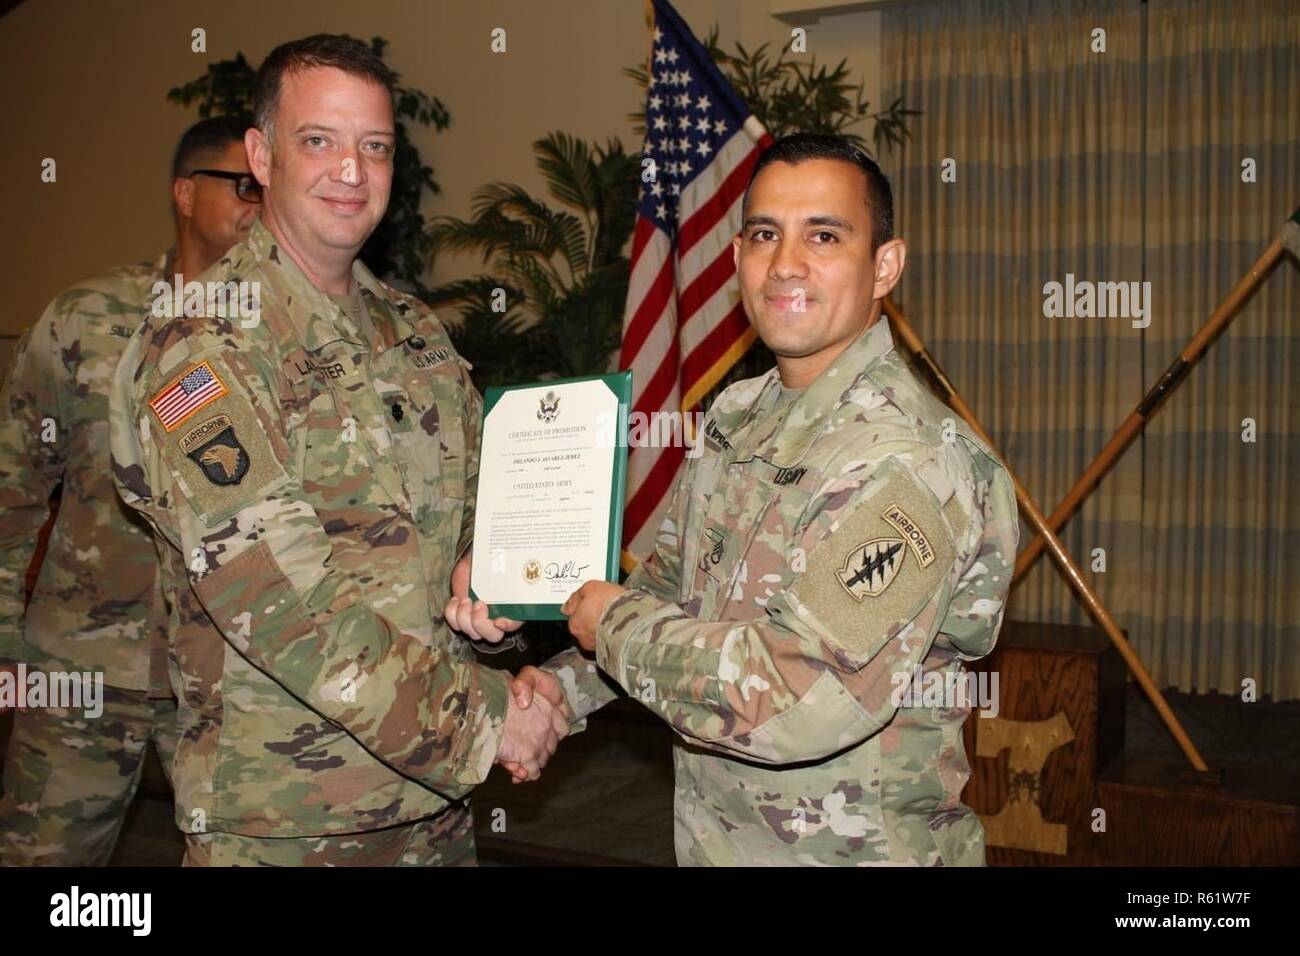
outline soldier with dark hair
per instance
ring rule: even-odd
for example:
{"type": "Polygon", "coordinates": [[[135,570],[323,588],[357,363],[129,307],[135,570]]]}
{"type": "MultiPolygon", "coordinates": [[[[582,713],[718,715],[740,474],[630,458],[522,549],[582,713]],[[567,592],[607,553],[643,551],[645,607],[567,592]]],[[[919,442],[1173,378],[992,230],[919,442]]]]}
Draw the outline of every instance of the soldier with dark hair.
{"type": "Polygon", "coordinates": [[[745,198],[742,230],[733,242],[744,310],[778,364],[765,375],[729,386],[707,413],[700,454],[687,459],[651,556],[620,585],[586,582],[564,605],[571,631],[596,664],[571,649],[545,665],[561,679],[577,719],[613,698],[594,665],[668,722],[676,734],[676,848],[678,863],[714,865],[980,865],[985,860],[981,822],[959,798],[969,774],[960,731],[972,703],[961,695],[914,702],[904,692],[918,673],[948,689],[957,686],[961,665],[991,652],[1000,626],[1019,532],[1013,486],[999,459],[916,378],[895,348],[880,303],[902,276],[906,247],[893,234],[889,184],[872,161],[836,136],[796,135],[775,142],[757,163],[745,198]]]}
{"type": "Polygon", "coordinates": [[[259,191],[239,188],[249,172],[243,144],[244,122],[224,118],[199,121],[182,136],[173,161],[171,190],[177,227],[175,247],[151,262],[120,268],[83,281],[59,294],[22,340],[0,397],[0,668],[101,673],[105,686],[102,715],[94,719],[64,707],[31,708],[17,714],[5,761],[0,812],[0,864],[101,865],[108,861],[141,775],[147,744],[153,739],[167,771],[175,745],[175,703],[167,681],[165,616],[157,586],[157,552],[144,523],[119,500],[112,483],[109,457],[108,396],[112,374],[129,341],[151,309],[156,284],[199,273],[248,232],[258,210],[259,191]],[[61,486],[63,495],[29,607],[23,608],[24,579],[52,493],[61,486]]]}

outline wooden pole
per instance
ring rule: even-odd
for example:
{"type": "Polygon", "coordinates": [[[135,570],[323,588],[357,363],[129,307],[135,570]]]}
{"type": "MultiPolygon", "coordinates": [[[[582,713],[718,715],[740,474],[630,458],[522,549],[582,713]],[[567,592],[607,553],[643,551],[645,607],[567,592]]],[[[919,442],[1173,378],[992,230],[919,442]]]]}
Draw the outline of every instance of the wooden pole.
{"type": "MultiPolygon", "coordinates": [[[[1278,236],[1241,278],[1233,289],[1113,435],[1046,520],[1048,528],[1058,532],[1098,485],[1105,474],[1224,329],[1231,323],[1246,300],[1264,280],[1289,245],[1293,254],[1300,258],[1300,208],[1297,209],[1278,236]]],[[[1018,556],[1011,584],[1012,590],[1022,581],[1043,551],[1045,543],[1041,536],[1035,536],[1018,556]]]]}
{"type": "MultiPolygon", "coordinates": [[[[1209,768],[1121,631],[1047,522],[1037,505],[1011,469],[1007,467],[1021,508],[1027,519],[1043,538],[1065,577],[1089,611],[1107,634],[1191,765],[1198,771],[1206,772],[1209,768]]],[[[996,446],[894,303],[886,297],[883,305],[897,335],[940,389],[945,400],[992,450],[996,446]]]]}

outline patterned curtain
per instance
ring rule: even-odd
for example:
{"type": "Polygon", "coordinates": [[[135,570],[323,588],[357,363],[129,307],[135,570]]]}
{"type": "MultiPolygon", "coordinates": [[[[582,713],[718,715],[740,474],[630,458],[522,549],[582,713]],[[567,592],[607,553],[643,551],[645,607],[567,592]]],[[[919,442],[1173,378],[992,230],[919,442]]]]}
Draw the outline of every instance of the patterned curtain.
{"type": "MultiPolygon", "coordinates": [[[[1290,258],[1281,263],[1146,431],[1142,451],[1144,480],[1140,603],[1131,619],[1136,651],[1169,684],[1240,694],[1243,678],[1254,678],[1262,692],[1280,699],[1300,697],[1300,507],[1288,494],[1300,478],[1300,268],[1290,258]],[[1254,421],[1255,442],[1243,442],[1244,418],[1254,421]]],[[[1290,0],[1150,0],[1148,33],[1145,252],[1147,276],[1165,299],[1168,321],[1149,328],[1143,372],[1150,384],[1243,273],[1300,202],[1300,5],[1290,0]],[[1254,164],[1254,183],[1242,181],[1246,161],[1254,164]]]]}
{"type": "MultiPolygon", "coordinates": [[[[1050,512],[1102,446],[1273,237],[1300,197],[1300,4],[1277,0],[978,0],[892,6],[883,13],[884,97],[921,110],[905,150],[880,157],[895,186],[898,232],[908,240],[910,259],[895,298],[1045,512],[1050,512]],[[1091,316],[1078,315],[1081,293],[1096,291],[1091,316]],[[1255,183],[1241,181],[1246,158],[1254,159],[1255,183]]],[[[1300,506],[1290,506],[1285,491],[1300,474],[1300,414],[1297,268],[1287,258],[1065,527],[1062,539],[1161,686],[1238,694],[1249,677],[1262,697],[1300,698],[1300,570],[1300,506]],[[1241,441],[1246,417],[1255,420],[1255,442],[1241,441]]],[[[1010,618],[1079,624],[1089,619],[1046,555],[1012,598],[1010,618]]]]}

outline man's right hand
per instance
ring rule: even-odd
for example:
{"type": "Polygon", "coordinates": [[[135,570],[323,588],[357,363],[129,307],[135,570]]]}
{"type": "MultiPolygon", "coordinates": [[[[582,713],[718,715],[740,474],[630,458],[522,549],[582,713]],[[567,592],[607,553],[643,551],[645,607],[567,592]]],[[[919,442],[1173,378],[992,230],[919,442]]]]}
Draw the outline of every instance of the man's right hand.
{"type": "MultiPolygon", "coordinates": [[[[520,709],[527,709],[531,705],[535,695],[539,695],[553,706],[552,722],[559,739],[566,736],[573,721],[573,713],[569,706],[560,680],[553,674],[530,665],[524,667],[512,681],[510,687],[511,696],[520,709]]],[[[512,775],[514,784],[531,780],[528,772],[520,762],[498,759],[499,763],[512,775]]]]}
{"type": "Polygon", "coordinates": [[[567,705],[556,706],[542,693],[534,694],[527,707],[521,706],[513,690],[508,698],[508,707],[501,741],[496,760],[512,773],[512,784],[539,779],[542,769],[556,751],[560,739],[568,733],[570,723],[567,705]]]}

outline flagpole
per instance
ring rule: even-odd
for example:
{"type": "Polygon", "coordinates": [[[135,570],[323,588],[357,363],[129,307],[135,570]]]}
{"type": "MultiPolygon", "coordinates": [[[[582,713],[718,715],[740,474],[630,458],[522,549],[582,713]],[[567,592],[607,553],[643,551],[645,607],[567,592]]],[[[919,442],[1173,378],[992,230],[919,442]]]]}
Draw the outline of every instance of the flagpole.
{"type": "MultiPolygon", "coordinates": [[[[1208,772],[1209,768],[1126,638],[1061,542],[1049,526],[1040,509],[1009,466],[1003,460],[1022,510],[1029,522],[1039,533],[1068,582],[1109,637],[1187,759],[1197,771],[1208,772]]],[[[995,444],[892,300],[883,299],[884,310],[900,339],[943,392],[941,396],[970,426],[991,449],[997,449],[995,444]]]]}
{"type": "MultiPolygon", "coordinates": [[[[1235,318],[1244,302],[1267,277],[1288,246],[1300,259],[1300,207],[1298,207],[1273,242],[1241,278],[1233,289],[1113,435],[1046,520],[1053,532],[1059,530],[1097,486],[1113,464],[1218,337],[1235,318]]],[[[1022,581],[1044,549],[1044,541],[1036,536],[1018,556],[1011,584],[1013,590],[1022,581]]]]}

